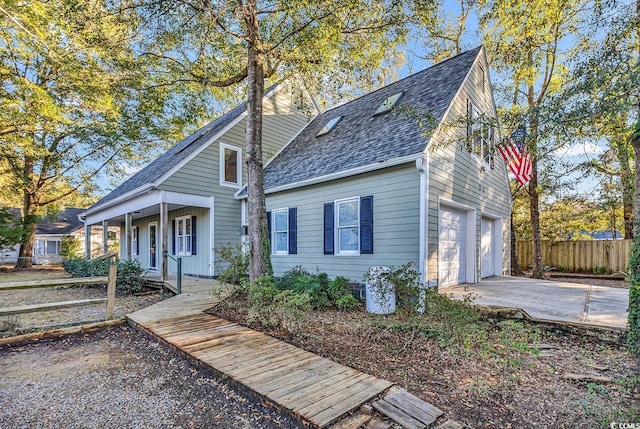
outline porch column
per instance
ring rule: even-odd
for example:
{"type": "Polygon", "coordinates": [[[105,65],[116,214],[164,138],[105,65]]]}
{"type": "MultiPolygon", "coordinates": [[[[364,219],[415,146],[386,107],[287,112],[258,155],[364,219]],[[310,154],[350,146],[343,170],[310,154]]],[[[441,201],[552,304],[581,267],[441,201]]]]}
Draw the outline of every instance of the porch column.
{"type": "Polygon", "coordinates": [[[84,236],[85,254],[85,258],[90,260],[91,256],[91,224],[90,226],[86,220],[85,219],[84,228],[84,236]]]}
{"type": "Polygon", "coordinates": [[[165,202],[160,202],[160,226],[161,256],[162,254],[161,263],[161,280],[163,281],[167,279],[168,275],[168,259],[166,255],[168,250],[168,204],[165,202]]]}
{"type": "Polygon", "coordinates": [[[125,254],[126,260],[132,260],[132,217],[131,213],[125,213],[125,229],[126,245],[126,249],[125,254]]]}
{"type": "Polygon", "coordinates": [[[108,252],[108,221],[104,220],[102,222],[102,238],[103,250],[103,254],[107,254],[108,252]]]}

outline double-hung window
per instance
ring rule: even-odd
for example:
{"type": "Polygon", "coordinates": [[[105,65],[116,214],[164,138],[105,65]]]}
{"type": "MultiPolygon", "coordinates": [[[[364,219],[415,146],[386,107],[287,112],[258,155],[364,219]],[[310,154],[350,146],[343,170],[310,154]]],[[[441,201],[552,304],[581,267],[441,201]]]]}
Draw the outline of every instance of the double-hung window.
{"type": "Polygon", "coordinates": [[[336,216],[337,254],[354,255],[360,254],[360,234],[359,211],[359,198],[353,198],[345,200],[340,200],[336,201],[336,216]]]}
{"type": "Polygon", "coordinates": [[[58,239],[51,240],[41,239],[36,240],[36,253],[39,255],[58,255],[60,252],[61,241],[58,239]]]}
{"type": "Polygon", "coordinates": [[[323,210],[324,222],[323,245],[325,255],[347,255],[373,254],[374,239],[373,232],[373,196],[347,198],[325,203],[323,210]]]}
{"type": "Polygon", "coordinates": [[[289,221],[288,217],[289,209],[280,209],[272,211],[273,221],[273,250],[274,254],[288,254],[289,250],[289,221]]]}
{"type": "Polygon", "coordinates": [[[277,255],[292,255],[297,254],[297,208],[293,207],[282,208],[267,212],[268,226],[272,254],[277,255]]]}
{"type": "Polygon", "coordinates": [[[182,217],[176,218],[176,246],[175,250],[177,255],[186,256],[190,256],[192,252],[192,216],[184,216],[182,217]]]}

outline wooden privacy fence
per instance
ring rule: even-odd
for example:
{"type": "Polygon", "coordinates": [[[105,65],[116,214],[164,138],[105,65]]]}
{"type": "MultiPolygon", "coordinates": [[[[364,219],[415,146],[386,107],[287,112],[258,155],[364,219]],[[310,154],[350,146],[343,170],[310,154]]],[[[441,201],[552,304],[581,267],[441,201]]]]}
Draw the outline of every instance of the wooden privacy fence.
{"type": "Polygon", "coordinates": [[[59,286],[91,285],[96,284],[107,284],[107,298],[85,299],[67,301],[0,308],[0,316],[5,316],[51,310],[83,306],[97,304],[106,302],[106,315],[105,320],[109,320],[113,318],[113,313],[115,301],[115,293],[117,270],[117,266],[113,263],[109,268],[109,275],[104,277],[88,277],[59,279],[28,281],[23,281],[0,283],[0,291],[54,287],[59,286]]]}
{"type": "MultiPolygon", "coordinates": [[[[627,272],[632,240],[593,240],[589,241],[542,241],[542,266],[551,266],[557,269],[570,272],[627,272]]],[[[531,266],[533,260],[532,241],[517,241],[518,264],[523,270],[531,266]]]]}

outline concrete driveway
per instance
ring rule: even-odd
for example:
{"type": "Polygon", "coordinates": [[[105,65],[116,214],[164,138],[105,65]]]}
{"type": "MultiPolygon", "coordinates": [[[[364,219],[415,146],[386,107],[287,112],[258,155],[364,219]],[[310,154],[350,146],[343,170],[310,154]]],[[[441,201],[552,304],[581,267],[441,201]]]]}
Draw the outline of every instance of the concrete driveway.
{"type": "Polygon", "coordinates": [[[621,289],[564,282],[540,280],[517,277],[495,277],[482,280],[478,284],[459,285],[441,289],[441,293],[456,299],[462,299],[470,293],[475,297],[473,304],[497,306],[523,309],[532,317],[538,319],[593,325],[617,329],[626,329],[629,293],[628,289],[621,289]]]}

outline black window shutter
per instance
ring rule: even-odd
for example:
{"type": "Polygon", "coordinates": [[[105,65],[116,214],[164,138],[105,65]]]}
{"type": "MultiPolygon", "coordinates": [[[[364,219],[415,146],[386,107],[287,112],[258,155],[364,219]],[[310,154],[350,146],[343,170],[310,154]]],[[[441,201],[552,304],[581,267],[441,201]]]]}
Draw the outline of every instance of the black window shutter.
{"type": "Polygon", "coordinates": [[[288,254],[297,254],[297,208],[289,208],[288,219],[288,223],[289,232],[288,236],[289,240],[288,247],[289,249],[288,254]]]}
{"type": "Polygon", "coordinates": [[[324,206],[324,254],[334,254],[334,203],[333,202],[329,203],[325,203],[324,206]]]}
{"type": "Polygon", "coordinates": [[[268,210],[267,215],[267,220],[268,234],[269,244],[270,242],[271,253],[273,253],[272,234],[272,212],[268,210]]]}
{"type": "Polygon", "coordinates": [[[360,254],[373,254],[373,196],[366,196],[360,198],[360,254]]]}
{"type": "Polygon", "coordinates": [[[197,253],[197,233],[196,235],[197,229],[196,227],[197,223],[197,217],[192,215],[191,220],[191,240],[192,242],[191,255],[196,255],[197,253]]]}
{"type": "Polygon", "coordinates": [[[136,231],[136,239],[137,237],[136,243],[136,247],[135,252],[136,250],[136,255],[140,255],[140,251],[139,250],[140,246],[139,245],[140,241],[139,228],[138,226],[135,227],[136,231]]]}
{"type": "Polygon", "coordinates": [[[172,255],[175,255],[176,253],[176,221],[174,218],[172,221],[172,255]]]}

